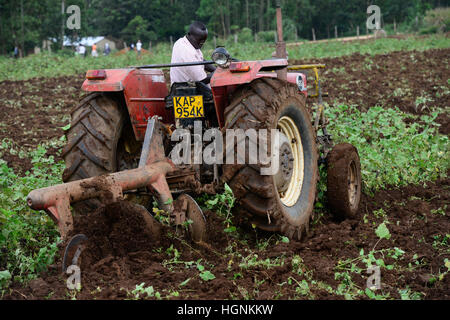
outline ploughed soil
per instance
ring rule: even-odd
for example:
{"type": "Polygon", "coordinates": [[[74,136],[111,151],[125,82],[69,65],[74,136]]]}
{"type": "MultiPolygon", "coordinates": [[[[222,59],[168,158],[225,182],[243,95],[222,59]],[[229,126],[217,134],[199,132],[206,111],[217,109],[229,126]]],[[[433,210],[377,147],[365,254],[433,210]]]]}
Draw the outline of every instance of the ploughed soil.
{"type": "MultiPolygon", "coordinates": [[[[362,249],[367,253],[374,248],[376,259],[382,259],[386,265],[393,265],[392,270],[381,267],[381,289],[375,292],[386,297],[401,299],[399,290],[408,290],[408,294],[418,293],[422,299],[450,299],[450,275],[446,274],[445,259],[450,259],[449,245],[441,237],[450,231],[450,211],[445,206],[450,202],[449,179],[429,183],[425,186],[410,186],[400,189],[378,191],[373,198],[364,194],[357,218],[338,222],[328,213],[315,216],[309,234],[303,241],[282,242],[282,237],[240,227],[236,233],[224,233],[224,219],[213,212],[206,211],[209,238],[206,243],[196,244],[189,240],[188,234],[177,233],[175,229],[162,226],[161,237],[155,237],[145,227],[142,215],[125,202],[110,204],[84,217],[78,216],[75,220],[75,232],[83,232],[89,238],[84,244],[85,248],[76,264],[80,265],[82,290],[75,294],[67,289],[66,282],[69,276],[61,272],[61,260],[51,266],[47,272],[24,288],[16,284],[3,299],[64,299],[76,296],[77,299],[131,299],[136,297],[135,286],[145,282],[144,287],[152,286],[155,294],[164,299],[344,299],[343,295],[338,294],[360,289],[365,290],[367,280],[366,265],[357,259],[362,249]],[[362,268],[362,273],[348,272],[351,282],[346,282],[335,273],[345,271],[338,267],[339,262],[354,261],[356,267],[362,268]],[[387,220],[391,238],[381,240],[374,232],[376,226],[387,220]],[[396,259],[378,250],[391,249],[397,247],[405,252],[396,259]],[[206,269],[216,277],[211,280],[202,279],[201,275],[206,269]],[[378,217],[372,213],[383,208],[384,213],[378,217]]],[[[146,294],[141,293],[140,298],[147,298],[146,294]]],[[[368,298],[363,295],[354,298],[368,298]]],[[[64,249],[61,245],[61,257],[64,249]]],[[[350,270],[351,264],[345,266],[350,270]]]]}
{"type": "MultiPolygon", "coordinates": [[[[445,258],[450,260],[449,241],[450,220],[449,201],[449,178],[423,185],[377,191],[373,197],[363,195],[359,212],[355,219],[336,222],[328,211],[317,211],[313,219],[310,232],[303,241],[284,242],[282,237],[243,227],[232,233],[225,232],[224,217],[206,210],[209,240],[202,244],[194,244],[187,235],[177,234],[174,229],[162,226],[161,237],[154,237],[145,227],[142,215],[125,203],[112,204],[87,215],[75,217],[75,232],[84,233],[89,237],[80,259],[82,289],[77,294],[67,289],[66,282],[68,275],[61,272],[61,258],[37,279],[32,281],[25,288],[15,282],[3,299],[94,299],[123,299],[136,297],[139,293],[133,290],[142,283],[155,289],[152,298],[191,299],[343,299],[345,293],[358,299],[367,298],[364,294],[354,295],[358,289],[366,290],[367,265],[360,260],[361,248],[365,254],[374,249],[376,258],[393,267],[381,268],[381,289],[375,293],[397,299],[401,298],[399,290],[411,297],[417,295],[425,299],[450,299],[450,275],[446,273],[445,258]],[[382,240],[374,233],[377,226],[387,220],[391,238],[382,240]],[[385,249],[400,248],[405,252],[395,259],[385,249]],[[209,280],[207,271],[215,276],[209,280]]],[[[341,103],[355,104],[363,111],[377,104],[387,108],[397,107],[403,111],[418,115],[429,115],[438,107],[440,111],[436,121],[441,124],[440,133],[449,134],[449,113],[442,109],[449,107],[450,49],[424,51],[396,52],[385,55],[372,56],[356,54],[350,56],[310,61],[296,61],[291,63],[324,63],[328,66],[323,77],[324,90],[330,94],[325,100],[332,106],[341,103]]],[[[19,174],[23,174],[32,167],[30,161],[24,154],[42,143],[50,147],[48,153],[58,159],[64,133],[62,128],[70,122],[70,112],[83,94],[80,89],[84,75],[66,77],[0,82],[0,157],[19,174]]],[[[59,258],[63,255],[64,247],[62,243],[59,258]]]]}
{"type": "Polygon", "coordinates": [[[0,150],[0,158],[8,162],[9,166],[15,169],[16,173],[24,173],[32,167],[31,162],[27,157],[21,156],[20,151],[26,152],[35,149],[38,144],[45,144],[49,147],[47,154],[55,156],[59,161],[58,152],[64,144],[60,139],[64,134],[63,127],[70,123],[70,111],[77,103],[79,99],[83,94],[80,88],[83,81],[84,75],[53,78],[39,78],[23,81],[0,81],[0,143],[6,139],[10,142],[7,148],[0,150]]]}
{"type": "MultiPolygon", "coordinates": [[[[421,52],[417,51],[399,51],[386,54],[372,56],[357,54],[335,58],[329,58],[305,61],[300,60],[290,61],[290,64],[323,63],[327,66],[321,77],[324,92],[330,95],[323,100],[331,105],[344,104],[356,105],[362,111],[377,105],[392,108],[397,107],[402,111],[416,115],[429,114],[437,108],[441,109],[435,121],[441,125],[439,132],[443,134],[450,134],[450,113],[448,109],[450,105],[450,67],[448,63],[450,59],[450,49],[434,49],[421,52]]],[[[309,83],[313,83],[313,77],[311,73],[309,83]]]]}

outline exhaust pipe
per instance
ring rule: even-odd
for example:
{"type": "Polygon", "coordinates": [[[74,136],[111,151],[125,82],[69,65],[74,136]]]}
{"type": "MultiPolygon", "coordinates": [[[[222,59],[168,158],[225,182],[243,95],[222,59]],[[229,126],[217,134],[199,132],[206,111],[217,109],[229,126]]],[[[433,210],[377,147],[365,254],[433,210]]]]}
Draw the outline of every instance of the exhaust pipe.
{"type": "MultiPolygon", "coordinates": [[[[282,19],[281,2],[282,1],[278,0],[276,2],[276,8],[277,30],[277,40],[278,40],[276,44],[276,54],[277,58],[282,59],[287,59],[286,44],[283,40],[283,32],[282,19]]],[[[287,67],[277,71],[277,77],[282,80],[287,80],[287,67]]]]}

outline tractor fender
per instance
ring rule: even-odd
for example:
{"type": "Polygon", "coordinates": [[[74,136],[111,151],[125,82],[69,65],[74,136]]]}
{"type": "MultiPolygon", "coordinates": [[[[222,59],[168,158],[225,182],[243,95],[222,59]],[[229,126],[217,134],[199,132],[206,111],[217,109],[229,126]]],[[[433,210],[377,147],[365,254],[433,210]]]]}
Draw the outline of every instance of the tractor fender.
{"type": "Polygon", "coordinates": [[[93,92],[116,92],[124,90],[124,81],[133,70],[134,69],[106,69],[106,78],[102,80],[92,80],[86,79],[82,86],[82,91],[93,92]]]}
{"type": "MultiPolygon", "coordinates": [[[[259,78],[277,78],[277,74],[275,70],[280,68],[287,67],[288,63],[286,59],[273,59],[271,60],[235,62],[237,63],[241,63],[241,66],[247,66],[250,68],[245,72],[234,72],[230,71],[230,68],[217,68],[211,80],[211,87],[213,92],[216,110],[216,113],[220,127],[223,128],[225,122],[224,115],[224,111],[229,102],[228,98],[240,85],[247,84],[259,78]]],[[[307,90],[306,75],[302,73],[295,73],[289,72],[287,75],[287,81],[297,85],[301,93],[307,96],[307,90]]]]}
{"type": "Polygon", "coordinates": [[[263,77],[269,77],[276,76],[276,74],[272,75],[273,71],[280,68],[287,67],[288,63],[286,59],[271,59],[273,60],[250,61],[236,62],[232,62],[232,64],[239,64],[242,66],[248,66],[248,71],[243,72],[237,71],[233,72],[230,67],[225,69],[223,68],[217,68],[211,80],[211,88],[217,87],[238,85],[252,82],[254,80],[263,77]]]}
{"type": "Polygon", "coordinates": [[[164,72],[160,69],[144,69],[128,68],[126,69],[106,69],[106,78],[102,80],[92,80],[86,79],[82,86],[82,90],[89,92],[123,92],[124,98],[134,132],[137,141],[144,141],[147,124],[147,120],[155,115],[161,117],[164,123],[174,123],[173,115],[165,107],[165,98],[168,94],[168,89],[165,81],[164,72]]]}

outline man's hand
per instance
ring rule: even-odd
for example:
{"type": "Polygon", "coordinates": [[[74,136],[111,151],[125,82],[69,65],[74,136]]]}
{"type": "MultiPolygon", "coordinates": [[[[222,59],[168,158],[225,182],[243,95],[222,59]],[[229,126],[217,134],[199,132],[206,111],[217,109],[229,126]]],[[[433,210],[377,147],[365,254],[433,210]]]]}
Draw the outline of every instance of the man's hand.
{"type": "MultiPolygon", "coordinates": [[[[211,73],[207,74],[207,77],[200,82],[203,82],[205,84],[209,84],[212,77],[216,69],[216,67],[214,65],[210,64],[206,65],[205,66],[205,71],[206,71],[211,73]]],[[[206,61],[205,59],[204,61],[206,61]]]]}
{"type": "Polygon", "coordinates": [[[208,74],[207,73],[207,77],[201,81],[201,82],[205,84],[209,84],[212,77],[214,73],[213,72],[208,74]]]}
{"type": "MultiPolygon", "coordinates": [[[[208,72],[213,72],[211,73],[215,72],[216,68],[213,64],[207,64],[209,65],[205,65],[205,70],[208,72]]],[[[205,59],[204,61],[206,61],[205,59]]]]}

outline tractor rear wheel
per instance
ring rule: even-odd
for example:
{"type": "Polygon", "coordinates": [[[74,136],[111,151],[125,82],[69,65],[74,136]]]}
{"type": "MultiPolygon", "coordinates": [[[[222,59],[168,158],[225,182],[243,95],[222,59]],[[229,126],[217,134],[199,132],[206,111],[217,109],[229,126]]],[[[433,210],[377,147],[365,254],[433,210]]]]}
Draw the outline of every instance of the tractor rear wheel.
{"type": "Polygon", "coordinates": [[[264,230],[280,232],[290,238],[300,240],[302,236],[308,229],[310,217],[313,211],[318,177],[318,155],[315,132],[311,124],[311,117],[305,106],[306,100],[305,96],[300,93],[295,85],[276,79],[261,78],[240,89],[235,93],[230,105],[224,111],[226,129],[243,129],[268,130],[268,137],[271,129],[278,129],[280,133],[280,169],[276,175],[261,175],[261,165],[241,164],[224,164],[223,169],[223,181],[229,184],[237,201],[237,213],[246,216],[252,223],[264,230]]]}
{"type": "MultiPolygon", "coordinates": [[[[119,141],[122,135],[125,122],[125,113],[120,103],[120,97],[110,94],[96,93],[92,93],[83,98],[80,102],[71,112],[72,119],[70,128],[66,135],[67,139],[67,143],[63,150],[62,155],[65,161],[66,167],[63,173],[63,181],[68,182],[92,177],[114,172],[116,172],[118,164],[117,157],[117,152],[119,141]]],[[[99,200],[94,199],[85,201],[73,205],[76,212],[81,213],[86,209],[94,209],[100,205],[99,200]]]]}

